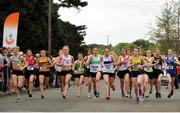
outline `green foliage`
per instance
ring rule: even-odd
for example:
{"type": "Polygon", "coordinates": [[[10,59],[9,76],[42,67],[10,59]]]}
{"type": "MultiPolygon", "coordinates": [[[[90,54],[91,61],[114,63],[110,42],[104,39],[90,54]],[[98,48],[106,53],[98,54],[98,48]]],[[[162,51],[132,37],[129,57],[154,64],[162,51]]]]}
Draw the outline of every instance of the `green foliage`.
{"type": "Polygon", "coordinates": [[[134,44],[130,43],[119,43],[113,47],[113,51],[118,55],[120,55],[120,49],[123,48],[127,49],[130,48],[132,49],[136,46],[134,44]]]}
{"type": "Polygon", "coordinates": [[[122,48],[129,49],[127,48],[134,49],[136,47],[140,47],[144,50],[143,51],[149,50],[153,51],[157,46],[155,44],[151,43],[147,40],[141,39],[139,39],[137,40],[132,43],[120,43],[113,47],[113,51],[118,55],[120,54],[120,49],[122,48]]]}
{"type": "Polygon", "coordinates": [[[74,7],[78,9],[81,7],[83,7],[87,6],[88,3],[84,1],[80,0],[58,0],[62,3],[60,5],[63,7],[68,7],[66,8],[74,7]]]}
{"type": "MultiPolygon", "coordinates": [[[[25,50],[30,48],[31,49],[35,52],[37,52],[42,49],[47,49],[48,25],[48,0],[30,0],[32,1],[26,0],[2,0],[4,1],[0,1],[0,14],[1,12],[0,19],[0,38],[1,36],[0,44],[2,44],[3,30],[3,25],[6,17],[10,14],[17,11],[20,12],[20,19],[18,33],[18,44],[16,45],[20,46],[21,50],[25,51],[25,50]]],[[[74,53],[80,50],[84,51],[87,48],[83,48],[80,46],[84,43],[83,41],[86,34],[85,30],[87,26],[81,25],[83,26],[78,26],[74,25],[69,22],[64,22],[63,20],[59,19],[58,11],[60,7],[68,7],[66,8],[74,7],[78,9],[87,5],[87,2],[83,2],[80,0],[60,0],[60,4],[54,3],[52,3],[52,55],[56,55],[59,49],[66,44],[70,46],[71,52],[74,56],[77,53],[74,53]]]]}
{"type": "Polygon", "coordinates": [[[163,52],[167,51],[168,48],[171,48],[175,50],[175,51],[179,51],[179,47],[180,47],[179,43],[179,39],[177,34],[177,14],[178,6],[177,8],[178,3],[173,1],[168,2],[167,0],[166,3],[162,6],[162,10],[161,15],[158,16],[156,22],[156,26],[151,28],[150,35],[156,39],[157,41],[158,39],[158,44],[159,44],[161,49],[163,52]]]}
{"type": "Polygon", "coordinates": [[[153,50],[157,47],[155,44],[151,43],[147,40],[141,39],[137,40],[132,43],[137,47],[140,47],[144,50],[142,51],[153,50]]]}

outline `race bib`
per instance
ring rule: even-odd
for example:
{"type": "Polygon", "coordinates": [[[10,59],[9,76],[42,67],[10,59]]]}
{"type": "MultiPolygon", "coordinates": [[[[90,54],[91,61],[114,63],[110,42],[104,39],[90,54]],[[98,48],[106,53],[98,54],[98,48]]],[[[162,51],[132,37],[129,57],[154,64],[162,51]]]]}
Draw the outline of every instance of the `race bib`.
{"type": "Polygon", "coordinates": [[[122,67],[125,71],[128,67],[128,65],[126,64],[122,64],[122,67]]]}
{"type": "Polygon", "coordinates": [[[103,69],[103,72],[112,73],[114,73],[114,67],[113,69],[112,65],[105,65],[103,69]]]}
{"type": "Polygon", "coordinates": [[[55,69],[57,72],[61,72],[62,70],[61,66],[59,66],[55,65],[55,69]]]}
{"type": "Polygon", "coordinates": [[[111,65],[105,65],[105,69],[109,70],[111,67],[111,65]]]}
{"type": "Polygon", "coordinates": [[[90,72],[98,72],[99,70],[98,71],[99,67],[100,66],[90,66],[90,72]]]}
{"type": "Polygon", "coordinates": [[[161,69],[161,65],[157,65],[153,67],[156,69],[161,69]]]}
{"type": "Polygon", "coordinates": [[[27,70],[34,70],[34,66],[29,66],[28,65],[27,70]]]}
{"type": "Polygon", "coordinates": [[[44,66],[40,66],[40,71],[49,71],[49,70],[46,66],[42,65],[44,66]]]}
{"type": "Polygon", "coordinates": [[[166,68],[170,69],[174,69],[174,67],[173,66],[169,66],[166,68]]]}

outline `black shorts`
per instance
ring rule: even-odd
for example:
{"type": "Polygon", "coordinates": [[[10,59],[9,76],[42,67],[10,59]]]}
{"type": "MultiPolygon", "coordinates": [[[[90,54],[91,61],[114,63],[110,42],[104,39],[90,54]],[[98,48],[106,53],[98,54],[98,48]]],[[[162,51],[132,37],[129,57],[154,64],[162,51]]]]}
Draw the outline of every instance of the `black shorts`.
{"type": "Polygon", "coordinates": [[[20,76],[24,76],[24,72],[22,71],[12,70],[12,74],[15,75],[20,76]]]}
{"type": "Polygon", "coordinates": [[[148,72],[144,71],[146,75],[147,74],[149,78],[150,79],[154,79],[155,77],[153,72],[148,72]]]}
{"type": "Polygon", "coordinates": [[[85,69],[84,74],[85,77],[90,77],[90,70],[89,69],[85,69]]]}
{"type": "MultiPolygon", "coordinates": [[[[95,78],[98,72],[96,73],[94,73],[90,72],[90,77],[95,78]]],[[[102,75],[101,78],[102,79],[103,79],[102,75]]],[[[101,74],[103,73],[101,72],[100,72],[101,74]]]]}
{"type": "Polygon", "coordinates": [[[84,76],[84,74],[73,74],[73,77],[76,78],[81,78],[79,77],[84,76]]]}
{"type": "Polygon", "coordinates": [[[115,77],[115,74],[114,73],[110,73],[102,72],[103,77],[105,75],[109,75],[109,77],[115,77]]]}
{"type": "Polygon", "coordinates": [[[58,76],[62,76],[62,72],[60,72],[56,71],[56,75],[58,76]]]}
{"type": "Polygon", "coordinates": [[[120,79],[124,79],[124,76],[127,74],[129,74],[129,70],[120,71],[120,69],[117,73],[117,75],[120,79]]]}
{"type": "Polygon", "coordinates": [[[35,70],[25,70],[25,78],[28,79],[30,79],[28,78],[32,75],[35,75],[35,70]]]}
{"type": "Polygon", "coordinates": [[[49,77],[50,76],[50,72],[39,72],[39,75],[44,75],[45,77],[49,77]]]}
{"type": "Polygon", "coordinates": [[[137,78],[138,76],[143,74],[142,71],[131,71],[131,78],[137,78]]]}
{"type": "Polygon", "coordinates": [[[74,71],[70,70],[68,71],[63,71],[59,73],[61,77],[62,76],[66,76],[67,74],[71,74],[72,76],[73,72],[74,71]]]}
{"type": "Polygon", "coordinates": [[[147,73],[143,70],[141,70],[142,75],[143,74],[145,74],[147,73]]]}
{"type": "Polygon", "coordinates": [[[154,69],[153,72],[154,78],[157,79],[161,73],[162,74],[164,75],[164,72],[163,71],[158,69],[154,69]]]}

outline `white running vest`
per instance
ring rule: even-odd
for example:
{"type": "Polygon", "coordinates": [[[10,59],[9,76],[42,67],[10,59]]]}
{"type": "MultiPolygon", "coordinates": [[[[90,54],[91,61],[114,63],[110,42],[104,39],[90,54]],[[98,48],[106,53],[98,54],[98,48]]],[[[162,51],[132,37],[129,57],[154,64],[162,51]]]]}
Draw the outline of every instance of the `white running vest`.
{"type": "Polygon", "coordinates": [[[113,62],[111,56],[107,57],[103,56],[103,65],[102,72],[107,73],[114,73],[115,71],[113,64],[113,62]]]}

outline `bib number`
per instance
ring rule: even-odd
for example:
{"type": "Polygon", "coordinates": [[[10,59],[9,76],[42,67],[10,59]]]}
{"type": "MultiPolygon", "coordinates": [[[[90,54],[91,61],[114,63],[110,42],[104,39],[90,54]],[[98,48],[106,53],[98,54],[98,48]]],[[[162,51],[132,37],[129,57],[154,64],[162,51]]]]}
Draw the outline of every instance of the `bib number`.
{"type": "Polygon", "coordinates": [[[55,65],[55,69],[57,72],[61,72],[62,70],[63,69],[59,66],[55,65]]]}
{"type": "Polygon", "coordinates": [[[156,69],[161,69],[161,65],[157,65],[153,67],[156,69]]]}
{"type": "Polygon", "coordinates": [[[29,66],[28,65],[27,70],[34,70],[34,66],[29,66]]]}
{"type": "Polygon", "coordinates": [[[45,66],[40,66],[40,71],[49,71],[49,69],[45,66]]]}
{"type": "Polygon", "coordinates": [[[172,66],[168,66],[168,69],[174,69],[174,67],[172,66]]]}
{"type": "Polygon", "coordinates": [[[90,68],[90,72],[98,72],[98,70],[99,66],[91,66],[90,68]]]}

